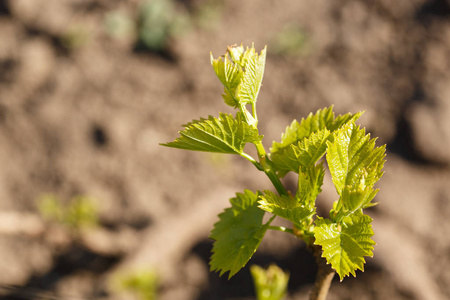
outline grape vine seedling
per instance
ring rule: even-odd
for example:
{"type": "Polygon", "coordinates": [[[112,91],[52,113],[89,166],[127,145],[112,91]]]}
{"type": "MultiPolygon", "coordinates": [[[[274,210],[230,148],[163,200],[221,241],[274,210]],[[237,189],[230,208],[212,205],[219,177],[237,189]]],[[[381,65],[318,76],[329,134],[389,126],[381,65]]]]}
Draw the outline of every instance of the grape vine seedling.
{"type": "Polygon", "coordinates": [[[221,113],[218,118],[211,116],[187,123],[176,140],[162,145],[180,149],[240,155],[251,162],[258,170],[264,172],[273,184],[276,192],[270,190],[256,191],[245,190],[230,200],[232,206],[222,212],[210,235],[214,242],[210,264],[212,271],[218,271],[222,275],[229,271],[229,279],[245,265],[257,249],[267,230],[276,230],[292,234],[305,242],[315,255],[318,265],[318,275],[309,299],[325,299],[334,274],[338,274],[341,280],[350,275],[356,276],[355,270],[364,270],[365,256],[371,256],[375,242],[371,238],[373,234],[371,218],[362,211],[376,204],[372,202],[378,191],[373,185],[382,177],[385,158],[385,146],[376,147],[374,139],[355,123],[362,113],[334,116],[333,107],[321,109],[298,122],[294,120],[282,135],[280,142],[273,142],[269,154],[265,149],[257,127],[258,121],[256,105],[265,67],[266,47],[258,54],[253,46],[245,48],[241,45],[229,47],[224,55],[216,59],[211,55],[211,63],[216,74],[224,87],[223,100],[237,110],[236,115],[221,113]],[[323,184],[326,160],[338,196],[327,218],[317,216],[315,203],[323,184]],[[298,173],[298,184],[296,193],[288,192],[281,180],[289,172],[298,173]],[[292,222],[292,229],[270,225],[277,216],[292,222]],[[244,146],[249,143],[254,144],[257,154],[256,158],[244,152],[244,146]],[[272,216],[265,223],[263,217],[266,212],[272,216]]]}

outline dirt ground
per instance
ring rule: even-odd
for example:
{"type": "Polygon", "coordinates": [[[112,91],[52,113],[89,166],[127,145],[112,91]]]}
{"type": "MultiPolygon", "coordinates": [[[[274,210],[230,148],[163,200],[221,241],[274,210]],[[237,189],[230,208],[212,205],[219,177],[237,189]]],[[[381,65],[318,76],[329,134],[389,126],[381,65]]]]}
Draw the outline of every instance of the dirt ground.
{"type": "MultiPolygon", "coordinates": [[[[159,51],[147,51],[131,32],[117,37],[108,32],[105,20],[113,11],[135,22],[141,2],[136,0],[3,0],[0,6],[0,299],[134,299],[130,295],[117,291],[111,283],[117,275],[138,270],[154,270],[159,277],[158,300],[255,299],[248,266],[229,281],[207,270],[212,243],[207,237],[218,215],[235,192],[268,188],[270,182],[247,162],[238,158],[183,151],[161,147],[159,143],[174,140],[182,125],[193,119],[230,111],[221,98],[222,88],[210,65],[209,54],[222,55],[228,45],[243,43],[261,49],[268,44],[266,71],[258,102],[259,124],[267,149],[294,118],[299,119],[320,108],[333,105],[337,114],[365,110],[360,122],[382,144],[387,144],[387,162],[376,200],[380,204],[371,210],[376,242],[374,257],[367,260],[365,271],[341,282],[335,277],[328,299],[425,299],[429,300],[450,299],[450,65],[450,2],[445,0],[389,1],[385,0],[241,1],[178,0],[173,2],[176,18],[190,21],[181,33],[173,34],[159,51]],[[73,233],[59,226],[44,223],[38,209],[40,197],[50,193],[66,204],[77,194],[91,197],[99,209],[100,228],[73,233]]],[[[266,266],[272,261],[291,273],[288,299],[307,299],[316,272],[313,259],[301,242],[280,233],[270,232],[250,263],[266,266]]],[[[336,196],[329,177],[319,202],[319,210],[329,209],[336,196]]],[[[294,185],[294,180],[287,178],[287,184],[294,185]]]]}

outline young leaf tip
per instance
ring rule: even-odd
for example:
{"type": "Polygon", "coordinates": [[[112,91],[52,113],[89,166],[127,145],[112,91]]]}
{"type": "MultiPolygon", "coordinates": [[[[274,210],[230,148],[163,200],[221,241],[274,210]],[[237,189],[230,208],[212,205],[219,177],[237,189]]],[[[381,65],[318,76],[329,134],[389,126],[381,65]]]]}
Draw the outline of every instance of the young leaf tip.
{"type": "Polygon", "coordinates": [[[253,43],[251,48],[244,49],[242,43],[240,46],[234,45],[228,47],[225,54],[215,59],[211,52],[210,58],[214,71],[224,87],[224,91],[223,98],[226,104],[233,107],[242,109],[247,104],[255,104],[260,89],[265,67],[266,47],[259,54],[256,52],[253,43]]]}
{"type": "Polygon", "coordinates": [[[278,193],[268,190],[253,192],[246,190],[230,199],[231,206],[221,213],[209,237],[214,240],[210,264],[210,269],[223,275],[228,272],[229,279],[247,264],[259,246],[267,230],[272,229],[291,233],[303,240],[310,246],[317,245],[322,249],[322,256],[338,274],[341,281],[347,276],[356,276],[356,270],[364,271],[365,257],[373,257],[373,233],[370,216],[364,214],[363,210],[376,204],[372,202],[378,191],[374,186],[383,174],[386,145],[376,147],[376,138],[371,138],[365,129],[354,123],[365,111],[336,115],[333,106],[322,108],[299,121],[294,120],[282,134],[280,142],[273,142],[270,153],[266,153],[257,126],[256,102],[262,83],[266,59],[267,45],[258,53],[253,44],[249,47],[237,45],[228,46],[224,54],[216,58],[210,53],[210,61],[214,71],[223,86],[222,96],[225,103],[238,110],[236,115],[222,113],[217,117],[200,118],[186,124],[176,140],[161,145],[179,149],[239,155],[250,161],[260,171],[266,173],[278,193]],[[327,166],[338,195],[328,219],[317,216],[316,201],[322,190],[325,174],[325,166],[327,166]],[[294,195],[287,191],[280,179],[290,172],[298,174],[297,190],[294,195]],[[292,228],[269,226],[276,216],[291,222],[292,228]],[[255,145],[259,161],[243,151],[248,143],[255,145]],[[267,212],[273,215],[268,221],[263,217],[267,212]]]}

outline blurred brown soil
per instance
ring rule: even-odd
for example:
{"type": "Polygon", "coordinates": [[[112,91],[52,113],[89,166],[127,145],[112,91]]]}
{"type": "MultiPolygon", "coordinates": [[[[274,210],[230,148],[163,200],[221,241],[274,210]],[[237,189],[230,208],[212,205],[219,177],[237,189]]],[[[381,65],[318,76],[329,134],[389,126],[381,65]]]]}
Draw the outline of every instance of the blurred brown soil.
{"type": "MultiPolygon", "coordinates": [[[[72,0],[11,0],[0,2],[0,256],[0,299],[43,299],[44,295],[58,299],[133,299],[114,291],[110,283],[115,275],[138,269],[155,270],[160,278],[159,300],[254,299],[248,266],[229,281],[207,270],[211,244],[208,234],[221,211],[235,192],[269,188],[269,181],[247,162],[232,157],[180,151],[159,147],[159,143],[173,140],[183,124],[193,119],[230,111],[220,97],[221,87],[209,64],[209,53],[220,56],[228,44],[243,43],[261,48],[268,44],[266,71],[258,105],[259,124],[267,149],[294,118],[300,119],[312,111],[332,105],[338,113],[365,111],[360,123],[388,149],[386,172],[379,185],[378,205],[369,211],[374,219],[375,256],[367,260],[365,272],[332,284],[329,299],[421,299],[442,300],[450,298],[450,30],[450,3],[445,0],[388,1],[384,0],[288,1],[216,1],[217,17],[205,25],[194,24],[191,30],[173,39],[164,51],[156,53],[135,50],[133,38],[113,39],[105,31],[105,14],[117,10],[134,16],[140,1],[72,0]],[[93,198],[100,209],[100,228],[80,233],[76,237],[42,222],[37,208],[40,197],[49,193],[66,203],[75,195],[87,195],[93,198]],[[306,36],[305,48],[290,54],[276,53],[278,34],[288,25],[298,26],[306,36]],[[78,29],[83,38],[79,44],[67,45],[68,34],[78,29]]],[[[291,273],[290,299],[306,299],[315,277],[314,260],[299,241],[271,231],[250,263],[265,265],[273,261],[291,273]]],[[[321,211],[328,209],[337,197],[328,177],[319,205],[321,211]]],[[[211,2],[199,0],[183,1],[174,1],[179,11],[191,13],[211,2]]],[[[295,180],[288,177],[287,184],[295,187],[295,180]]]]}

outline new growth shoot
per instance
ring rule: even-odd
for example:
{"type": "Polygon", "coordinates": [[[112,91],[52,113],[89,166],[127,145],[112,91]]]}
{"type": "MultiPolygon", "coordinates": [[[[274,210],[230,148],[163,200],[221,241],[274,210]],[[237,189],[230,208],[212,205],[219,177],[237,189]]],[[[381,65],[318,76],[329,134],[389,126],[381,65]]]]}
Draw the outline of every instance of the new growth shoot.
{"type": "Polygon", "coordinates": [[[364,213],[365,209],[375,205],[372,201],[379,190],[374,187],[383,174],[382,170],[385,160],[385,146],[376,147],[374,139],[355,123],[362,113],[335,115],[332,107],[320,109],[300,121],[294,120],[281,136],[281,142],[273,142],[269,152],[265,151],[258,129],[258,120],[256,105],[263,77],[266,57],[266,47],[259,54],[253,46],[245,48],[241,46],[229,46],[224,55],[216,59],[211,55],[211,63],[216,74],[224,87],[222,96],[226,104],[236,109],[236,115],[220,113],[218,118],[210,116],[189,122],[175,141],[163,144],[165,146],[188,150],[240,155],[269,177],[277,193],[268,190],[256,191],[245,190],[230,200],[231,206],[222,212],[210,235],[214,242],[210,264],[211,270],[218,271],[222,275],[227,272],[229,279],[245,266],[257,249],[267,230],[275,230],[292,234],[305,242],[317,258],[319,269],[316,285],[310,299],[324,299],[335,271],[342,280],[351,274],[356,277],[356,270],[364,270],[365,256],[371,257],[374,244],[371,218],[364,213]],[[325,172],[325,160],[338,196],[327,219],[316,215],[316,200],[321,191],[325,172]],[[289,171],[298,174],[298,185],[295,194],[288,193],[281,180],[289,171]],[[272,222],[276,217],[286,219],[292,224],[291,228],[272,226],[272,222]],[[247,143],[253,144],[257,151],[257,158],[245,153],[244,148],[247,143]],[[265,213],[273,214],[267,222],[263,222],[265,213]]]}

